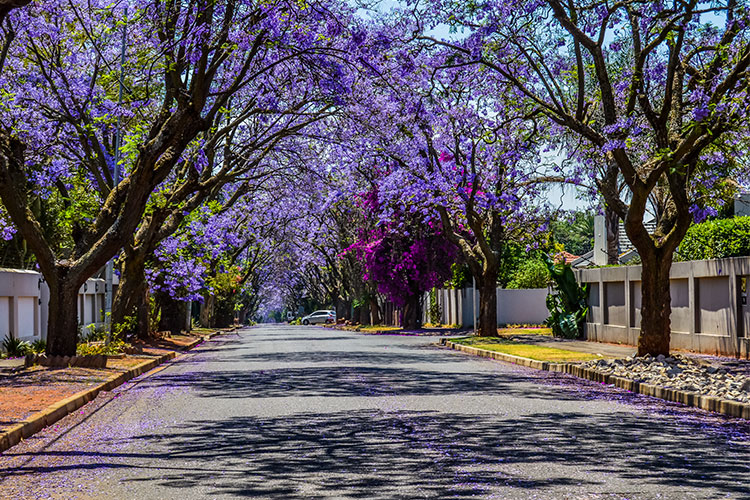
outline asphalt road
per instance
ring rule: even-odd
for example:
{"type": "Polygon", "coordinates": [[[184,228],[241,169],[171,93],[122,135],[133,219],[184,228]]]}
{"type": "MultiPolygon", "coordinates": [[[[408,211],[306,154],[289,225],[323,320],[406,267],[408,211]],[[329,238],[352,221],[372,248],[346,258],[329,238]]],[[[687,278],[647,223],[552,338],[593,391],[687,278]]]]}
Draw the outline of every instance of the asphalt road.
{"type": "Polygon", "coordinates": [[[436,337],[370,336],[310,327],[277,327],[250,328],[206,343],[160,371],[131,381],[0,456],[0,498],[160,499],[259,498],[416,499],[420,498],[575,499],[627,498],[636,499],[750,498],[750,426],[746,421],[729,419],[562,375],[534,371],[435,347],[436,337]]]}

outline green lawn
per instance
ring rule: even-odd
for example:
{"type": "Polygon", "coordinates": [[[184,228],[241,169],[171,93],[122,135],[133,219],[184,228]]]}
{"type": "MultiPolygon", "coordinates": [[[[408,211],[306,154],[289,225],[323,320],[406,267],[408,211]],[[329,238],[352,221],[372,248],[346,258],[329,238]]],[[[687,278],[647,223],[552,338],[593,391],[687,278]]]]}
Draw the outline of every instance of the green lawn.
{"type": "Polygon", "coordinates": [[[600,355],[534,345],[515,342],[499,337],[466,337],[458,339],[452,339],[452,342],[478,348],[541,361],[558,362],[573,362],[594,360],[604,358],[600,355]]]}
{"type": "Polygon", "coordinates": [[[515,327],[510,328],[498,328],[498,334],[503,336],[508,335],[522,335],[527,334],[540,335],[551,336],[552,334],[551,328],[533,328],[515,327]]]}
{"type": "Polygon", "coordinates": [[[189,334],[196,335],[203,335],[210,334],[215,332],[219,329],[217,328],[211,328],[197,327],[193,327],[189,333],[189,334]]]}
{"type": "Polygon", "coordinates": [[[402,330],[402,328],[398,326],[373,325],[368,325],[366,326],[361,326],[357,327],[358,331],[367,332],[386,332],[384,331],[393,332],[402,330]]]}

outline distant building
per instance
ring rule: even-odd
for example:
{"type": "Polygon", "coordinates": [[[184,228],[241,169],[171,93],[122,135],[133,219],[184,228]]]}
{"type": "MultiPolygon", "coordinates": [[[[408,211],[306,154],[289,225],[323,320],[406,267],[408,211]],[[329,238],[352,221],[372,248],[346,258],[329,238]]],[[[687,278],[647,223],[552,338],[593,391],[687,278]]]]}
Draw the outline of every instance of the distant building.
{"type": "MultiPolygon", "coordinates": [[[[579,267],[600,266],[608,264],[607,251],[607,241],[605,221],[604,216],[598,214],[594,219],[594,249],[582,255],[570,264],[574,267],[579,267]]],[[[625,231],[623,222],[620,220],[619,227],[618,258],[619,264],[627,264],[638,258],[638,254],[634,246],[627,236],[625,231]]],[[[656,228],[656,221],[652,220],[643,224],[649,233],[653,233],[656,228]]]]}
{"type": "MultiPolygon", "coordinates": [[[[619,254],[621,255],[631,250],[634,250],[635,248],[632,243],[627,236],[624,226],[624,222],[620,221],[619,226],[619,254]]],[[[652,220],[644,223],[644,226],[649,233],[653,234],[656,228],[656,221],[652,220]]]]}
{"type": "Polygon", "coordinates": [[[750,192],[746,192],[736,193],[734,200],[734,216],[750,216],[750,192]]]}

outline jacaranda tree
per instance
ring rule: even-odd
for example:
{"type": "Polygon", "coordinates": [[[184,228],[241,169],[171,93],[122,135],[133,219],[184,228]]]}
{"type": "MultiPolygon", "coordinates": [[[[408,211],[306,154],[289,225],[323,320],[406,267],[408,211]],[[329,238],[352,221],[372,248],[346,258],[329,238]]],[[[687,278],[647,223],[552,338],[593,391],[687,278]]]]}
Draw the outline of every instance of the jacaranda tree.
{"type": "Polygon", "coordinates": [[[442,40],[424,34],[421,38],[451,49],[456,56],[456,63],[495,73],[507,86],[508,92],[521,96],[529,118],[544,118],[555,143],[565,147],[579,172],[593,178],[607,206],[624,221],[625,231],[640,254],[643,263],[641,325],[638,354],[668,354],[671,310],[669,275],[674,253],[696,214],[705,209],[698,201],[722,177],[747,175],[749,169],[740,162],[746,137],[749,96],[746,74],[750,61],[750,13],[745,2],[731,0],[712,2],[689,1],[679,2],[629,0],[624,2],[537,0],[508,3],[492,0],[465,4],[433,2],[422,19],[468,29],[464,39],[442,40]],[[643,223],[654,216],[657,230],[650,234],[643,223]]]}
{"type": "MultiPolygon", "coordinates": [[[[211,129],[230,106],[231,98],[257,79],[257,73],[275,67],[321,39],[321,30],[340,30],[338,21],[328,22],[328,8],[287,2],[221,1],[178,2],[150,0],[115,7],[104,2],[40,2],[8,14],[16,36],[9,45],[0,82],[4,100],[0,115],[4,130],[11,130],[0,166],[0,198],[11,221],[34,254],[50,290],[47,353],[73,356],[76,346],[78,290],[88,277],[95,273],[132,238],[154,189],[164,182],[199,135],[211,129]],[[31,194],[61,197],[75,215],[70,228],[70,246],[47,240],[31,207],[31,194]],[[120,169],[119,182],[115,183],[114,169],[120,169]]],[[[336,86],[326,79],[321,85],[336,86]]]]}
{"type": "Polygon", "coordinates": [[[496,334],[497,322],[496,291],[502,256],[510,242],[535,245],[535,237],[545,226],[546,209],[541,196],[545,183],[567,181],[539,161],[544,130],[527,121],[517,93],[509,92],[500,102],[500,93],[507,89],[492,72],[464,66],[451,50],[405,36],[417,29],[409,23],[412,17],[395,14],[377,22],[389,28],[383,31],[371,30],[371,37],[362,44],[361,51],[368,54],[370,84],[363,90],[355,88],[348,112],[347,139],[356,155],[338,154],[338,162],[347,162],[354,178],[361,178],[365,169],[373,169],[373,162],[387,171],[377,179],[384,223],[395,214],[421,219],[422,224],[431,224],[458,249],[476,281],[479,291],[479,334],[489,336],[496,334]]]}

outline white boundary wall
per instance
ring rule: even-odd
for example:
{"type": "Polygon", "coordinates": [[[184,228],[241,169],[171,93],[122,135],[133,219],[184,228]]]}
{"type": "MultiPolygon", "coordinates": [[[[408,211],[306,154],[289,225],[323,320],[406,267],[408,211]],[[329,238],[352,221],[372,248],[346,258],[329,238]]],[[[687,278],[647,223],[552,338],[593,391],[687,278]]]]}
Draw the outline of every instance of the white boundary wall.
{"type": "MultiPolygon", "coordinates": [[[[507,289],[497,288],[497,307],[498,325],[515,324],[542,324],[549,315],[546,305],[546,299],[549,289],[507,289]]],[[[472,288],[462,289],[437,289],[437,301],[441,307],[442,319],[441,324],[458,324],[466,328],[474,328],[472,288]]],[[[429,312],[430,296],[428,291],[425,295],[423,311],[423,323],[429,322],[429,312]]],[[[479,305],[478,300],[478,291],[476,291],[476,311],[478,316],[479,305]]]]}
{"type": "MultiPolygon", "coordinates": [[[[40,273],[32,271],[9,269],[0,269],[0,341],[10,334],[22,340],[31,341],[46,338],[48,315],[49,290],[40,273]]],[[[90,325],[104,326],[104,307],[105,279],[90,279],[79,289],[78,306],[78,318],[84,329],[90,325]]]]}
{"type": "MultiPolygon", "coordinates": [[[[750,280],[750,257],[680,262],[673,263],[670,273],[671,303],[671,347],[706,353],[748,357],[750,353],[750,307],[747,296],[750,280]]],[[[579,282],[590,284],[588,301],[590,308],[585,329],[586,339],[607,342],[636,345],[640,331],[641,285],[641,265],[575,270],[579,282]]]]}

